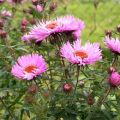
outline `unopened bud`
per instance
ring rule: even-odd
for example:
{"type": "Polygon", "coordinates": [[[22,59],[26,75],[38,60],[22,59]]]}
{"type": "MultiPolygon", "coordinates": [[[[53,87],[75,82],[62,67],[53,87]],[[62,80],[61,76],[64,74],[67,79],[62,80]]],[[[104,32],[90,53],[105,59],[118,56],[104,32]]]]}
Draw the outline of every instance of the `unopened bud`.
{"type": "Polygon", "coordinates": [[[7,34],[4,30],[0,30],[0,37],[2,38],[6,38],[7,34]]]}
{"type": "Polygon", "coordinates": [[[29,87],[27,91],[28,93],[33,94],[37,93],[38,91],[38,86],[34,84],[30,86],[29,87]]]}
{"type": "Polygon", "coordinates": [[[65,92],[71,92],[72,88],[72,84],[68,83],[65,83],[63,86],[64,93],[65,92]]]}
{"type": "Polygon", "coordinates": [[[120,23],[117,27],[117,32],[119,32],[120,34],[120,23]]]}
{"type": "Polygon", "coordinates": [[[106,30],[105,33],[106,36],[111,37],[112,35],[112,30],[106,30]]]}
{"type": "Polygon", "coordinates": [[[89,95],[87,99],[88,106],[89,105],[93,105],[95,101],[93,97],[94,96],[89,95]]]}

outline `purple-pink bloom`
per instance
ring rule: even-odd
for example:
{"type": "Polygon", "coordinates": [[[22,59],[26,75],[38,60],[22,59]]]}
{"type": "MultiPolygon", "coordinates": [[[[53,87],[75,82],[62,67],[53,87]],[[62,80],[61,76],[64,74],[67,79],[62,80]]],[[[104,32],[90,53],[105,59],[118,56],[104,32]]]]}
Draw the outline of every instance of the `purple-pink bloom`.
{"type": "Polygon", "coordinates": [[[38,5],[34,6],[34,9],[38,12],[42,12],[43,10],[43,6],[41,5],[38,5]]]}
{"type": "Polygon", "coordinates": [[[66,43],[61,47],[60,52],[61,56],[73,64],[84,65],[88,64],[92,64],[102,59],[101,51],[99,47],[100,47],[98,43],[94,43],[92,44],[89,42],[88,42],[83,46],[81,46],[81,41],[79,40],[77,40],[72,43],[74,44],[72,44],[69,42],[66,43]]]}
{"type": "Polygon", "coordinates": [[[4,17],[11,17],[12,15],[12,13],[10,11],[4,10],[2,12],[1,10],[1,15],[4,17]]]}
{"type": "Polygon", "coordinates": [[[35,54],[29,54],[27,55],[26,55],[19,57],[17,61],[13,66],[11,71],[12,75],[14,75],[16,78],[21,79],[31,80],[35,77],[46,71],[47,67],[45,61],[41,55],[35,54]]]}
{"type": "Polygon", "coordinates": [[[67,32],[72,32],[70,33],[74,35],[72,36],[79,37],[81,32],[81,31],[84,27],[84,22],[79,19],[77,19],[72,16],[66,16],[62,17],[59,17],[55,19],[49,21],[43,22],[43,21],[38,23],[37,25],[33,26],[28,34],[28,35],[33,36],[31,37],[35,39],[35,42],[41,41],[48,37],[50,35],[58,33],[67,32]]]}
{"type": "Polygon", "coordinates": [[[120,76],[118,72],[112,72],[109,77],[108,79],[108,83],[113,87],[116,87],[120,85],[120,76]]]}
{"type": "Polygon", "coordinates": [[[120,54],[120,41],[117,37],[116,39],[114,38],[105,37],[104,42],[107,47],[113,52],[117,54],[120,54]]]}

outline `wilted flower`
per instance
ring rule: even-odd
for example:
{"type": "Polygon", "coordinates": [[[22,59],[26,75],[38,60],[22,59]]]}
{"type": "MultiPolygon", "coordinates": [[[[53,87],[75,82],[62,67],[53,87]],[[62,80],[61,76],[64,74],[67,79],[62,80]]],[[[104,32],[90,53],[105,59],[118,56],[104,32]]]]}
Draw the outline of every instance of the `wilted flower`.
{"type": "Polygon", "coordinates": [[[101,51],[99,47],[99,44],[98,43],[94,43],[92,44],[88,42],[83,46],[81,46],[81,41],[79,40],[77,40],[72,43],[74,44],[70,44],[70,42],[65,43],[61,48],[60,52],[61,56],[70,62],[74,64],[83,65],[96,63],[94,62],[101,60],[102,56],[101,55],[101,51]]]}
{"type": "Polygon", "coordinates": [[[120,76],[118,72],[113,72],[109,75],[108,82],[112,87],[116,87],[120,85],[120,76]]]}
{"type": "Polygon", "coordinates": [[[19,57],[16,63],[14,64],[16,65],[13,65],[11,73],[16,77],[20,79],[24,79],[31,80],[35,77],[46,71],[46,64],[42,56],[37,54],[29,54],[27,55],[26,55],[19,57]]]}
{"type": "Polygon", "coordinates": [[[114,38],[105,37],[104,42],[107,47],[113,52],[117,54],[120,54],[120,41],[117,37],[116,39],[114,38]]]}
{"type": "Polygon", "coordinates": [[[2,16],[5,17],[11,17],[12,15],[13,14],[9,11],[5,10],[4,9],[1,13],[2,16]]]}
{"type": "Polygon", "coordinates": [[[75,37],[78,36],[80,35],[78,35],[83,28],[84,28],[84,24],[83,21],[82,21],[79,19],[77,19],[72,16],[66,16],[64,17],[59,17],[53,20],[44,22],[40,22],[32,28],[28,34],[28,35],[32,36],[33,39],[34,37],[35,42],[41,41],[43,40],[50,35],[55,35],[53,34],[60,33],[71,32],[71,35],[73,32],[73,36],[75,33],[75,37]]]}

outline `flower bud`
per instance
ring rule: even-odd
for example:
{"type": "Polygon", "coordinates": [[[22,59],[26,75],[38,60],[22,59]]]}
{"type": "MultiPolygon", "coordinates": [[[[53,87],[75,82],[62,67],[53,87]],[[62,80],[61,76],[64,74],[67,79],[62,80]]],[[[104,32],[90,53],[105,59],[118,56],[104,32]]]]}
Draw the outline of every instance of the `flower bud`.
{"type": "Polygon", "coordinates": [[[23,20],[22,18],[21,25],[22,26],[27,26],[29,22],[28,21],[25,17],[23,20]]]}
{"type": "Polygon", "coordinates": [[[48,98],[50,94],[48,90],[44,90],[42,94],[45,98],[48,98]]]}
{"type": "Polygon", "coordinates": [[[106,30],[105,33],[106,36],[111,37],[112,35],[112,30],[106,30]]]}
{"type": "Polygon", "coordinates": [[[57,3],[54,2],[50,4],[49,9],[50,11],[54,11],[57,7],[57,3]]]}
{"type": "Polygon", "coordinates": [[[87,99],[88,106],[89,105],[93,105],[95,101],[93,97],[94,96],[89,95],[87,99]]]}
{"type": "Polygon", "coordinates": [[[22,33],[26,32],[26,26],[21,26],[20,30],[21,30],[22,33]]]}
{"type": "Polygon", "coordinates": [[[120,23],[117,27],[117,32],[119,32],[120,34],[120,23]]]}
{"type": "Polygon", "coordinates": [[[79,80],[78,83],[79,86],[82,87],[84,86],[84,81],[83,80],[79,80]]]}
{"type": "Polygon", "coordinates": [[[2,38],[6,38],[7,34],[4,30],[0,30],[0,37],[2,38]]]}
{"type": "Polygon", "coordinates": [[[24,99],[26,103],[30,104],[34,102],[34,97],[30,95],[27,95],[27,97],[26,95],[24,99]]]}
{"type": "Polygon", "coordinates": [[[72,89],[72,84],[68,83],[64,83],[63,88],[64,92],[70,92],[72,89]]]}
{"type": "Polygon", "coordinates": [[[109,75],[108,82],[109,83],[111,87],[116,87],[120,85],[120,76],[117,72],[113,72],[109,75]]]}
{"type": "Polygon", "coordinates": [[[27,91],[28,93],[33,94],[37,93],[38,91],[38,86],[34,84],[30,86],[29,87],[27,91]]]}
{"type": "Polygon", "coordinates": [[[4,22],[1,18],[0,21],[0,29],[4,26],[4,22]]]}
{"type": "Polygon", "coordinates": [[[111,74],[111,73],[116,71],[116,68],[112,67],[108,68],[108,73],[111,74]]]}

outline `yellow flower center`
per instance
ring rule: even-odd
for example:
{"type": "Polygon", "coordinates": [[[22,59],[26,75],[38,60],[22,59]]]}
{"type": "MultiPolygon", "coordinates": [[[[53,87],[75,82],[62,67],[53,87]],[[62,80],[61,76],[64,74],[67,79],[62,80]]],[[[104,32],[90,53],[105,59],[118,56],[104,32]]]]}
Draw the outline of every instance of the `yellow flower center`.
{"type": "Polygon", "coordinates": [[[32,65],[28,66],[23,70],[28,73],[29,73],[33,72],[36,68],[36,66],[32,65]]]}
{"type": "Polygon", "coordinates": [[[76,51],[74,54],[82,59],[89,57],[88,56],[86,52],[80,51],[76,51]]]}
{"type": "Polygon", "coordinates": [[[57,26],[57,22],[54,22],[54,21],[46,25],[46,28],[51,29],[53,29],[57,26]]]}

